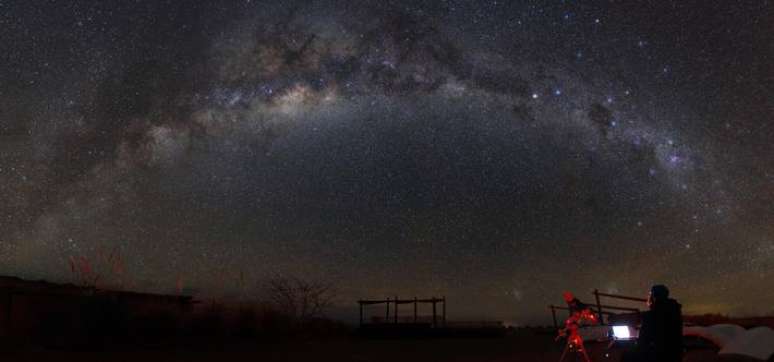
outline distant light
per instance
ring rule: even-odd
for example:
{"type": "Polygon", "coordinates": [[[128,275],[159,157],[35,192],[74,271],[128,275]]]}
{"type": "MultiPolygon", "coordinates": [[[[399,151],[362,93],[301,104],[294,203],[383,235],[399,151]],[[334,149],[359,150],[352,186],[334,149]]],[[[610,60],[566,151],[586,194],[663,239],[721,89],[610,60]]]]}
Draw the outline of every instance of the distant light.
{"type": "Polygon", "coordinates": [[[560,89],[556,89],[554,92],[555,95],[558,96],[562,94],[562,91],[560,89]]]}
{"type": "Polygon", "coordinates": [[[619,339],[630,339],[631,337],[630,331],[628,326],[613,326],[613,332],[614,338],[619,339]]]}
{"type": "Polygon", "coordinates": [[[533,99],[537,99],[539,96],[537,93],[533,93],[532,96],[533,99]]]}

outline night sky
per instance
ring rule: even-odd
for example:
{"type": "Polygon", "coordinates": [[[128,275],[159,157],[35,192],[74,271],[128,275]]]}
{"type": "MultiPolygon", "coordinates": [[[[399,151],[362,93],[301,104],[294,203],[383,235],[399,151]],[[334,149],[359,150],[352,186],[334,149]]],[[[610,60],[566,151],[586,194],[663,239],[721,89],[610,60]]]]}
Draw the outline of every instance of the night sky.
{"type": "Polygon", "coordinates": [[[181,289],[200,298],[260,298],[260,283],[276,274],[335,283],[341,307],[354,307],[356,298],[447,296],[450,318],[493,318],[521,324],[548,320],[547,303],[561,303],[561,292],[568,289],[587,299],[592,289],[644,296],[652,283],[666,283],[688,313],[720,312],[741,315],[774,313],[774,4],[764,1],[363,1],[199,2],[188,1],[0,1],[0,274],[73,283],[69,260],[84,257],[103,270],[102,285],[169,294],[181,289]],[[97,262],[109,252],[120,253],[124,268],[109,271],[97,262]]]}

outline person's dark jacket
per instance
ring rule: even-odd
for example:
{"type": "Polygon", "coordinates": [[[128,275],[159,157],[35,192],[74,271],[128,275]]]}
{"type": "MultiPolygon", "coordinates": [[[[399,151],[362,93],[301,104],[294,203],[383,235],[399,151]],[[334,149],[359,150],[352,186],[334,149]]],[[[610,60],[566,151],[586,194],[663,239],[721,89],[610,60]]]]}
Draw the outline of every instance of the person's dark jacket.
{"type": "Polygon", "coordinates": [[[682,361],[683,345],[681,305],[673,299],[667,299],[655,303],[650,311],[643,313],[642,320],[638,342],[638,348],[644,355],[653,356],[654,360],[667,362],[682,361]]]}

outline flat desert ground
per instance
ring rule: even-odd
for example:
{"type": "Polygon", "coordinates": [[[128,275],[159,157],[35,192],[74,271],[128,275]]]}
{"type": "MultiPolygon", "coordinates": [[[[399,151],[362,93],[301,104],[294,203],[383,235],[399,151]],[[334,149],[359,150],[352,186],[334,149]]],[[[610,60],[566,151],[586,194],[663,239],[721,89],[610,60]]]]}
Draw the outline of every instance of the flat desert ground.
{"type": "MultiPolygon", "coordinates": [[[[139,361],[144,362],[171,361],[339,361],[430,362],[434,361],[473,362],[500,362],[511,361],[558,362],[563,345],[554,341],[552,336],[543,334],[516,334],[497,338],[436,338],[414,339],[371,339],[347,336],[331,336],[324,338],[276,342],[265,341],[232,343],[208,343],[204,341],[188,347],[125,348],[117,347],[102,351],[54,350],[37,347],[21,348],[3,348],[0,352],[0,361],[77,361],[81,362],[100,361],[139,361]]],[[[685,358],[685,362],[746,361],[740,358],[720,358],[711,350],[692,350],[685,358]]],[[[608,351],[605,343],[593,343],[588,346],[593,361],[619,361],[618,352],[608,351]]],[[[577,361],[568,357],[565,361],[577,361]]]]}

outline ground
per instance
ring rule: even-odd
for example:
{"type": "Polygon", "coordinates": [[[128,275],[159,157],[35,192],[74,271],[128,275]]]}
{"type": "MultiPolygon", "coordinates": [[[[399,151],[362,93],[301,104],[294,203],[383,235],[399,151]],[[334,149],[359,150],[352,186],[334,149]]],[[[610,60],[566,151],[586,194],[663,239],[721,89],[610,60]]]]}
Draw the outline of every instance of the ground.
{"type": "MultiPolygon", "coordinates": [[[[0,361],[77,361],[81,362],[102,361],[140,361],[144,362],[167,361],[361,361],[389,362],[404,361],[430,362],[434,361],[455,362],[479,361],[494,362],[517,361],[554,362],[559,360],[562,344],[553,341],[552,336],[539,334],[517,334],[499,338],[380,339],[368,339],[344,336],[334,336],[297,341],[215,344],[197,343],[195,347],[127,348],[114,348],[110,351],[93,351],[53,350],[36,347],[24,348],[3,348],[0,352],[0,361]]],[[[733,361],[729,359],[719,360],[713,351],[691,351],[686,357],[685,362],[733,361]]],[[[589,346],[593,361],[619,361],[614,350],[610,357],[605,357],[606,344],[594,344],[589,346]]]]}

